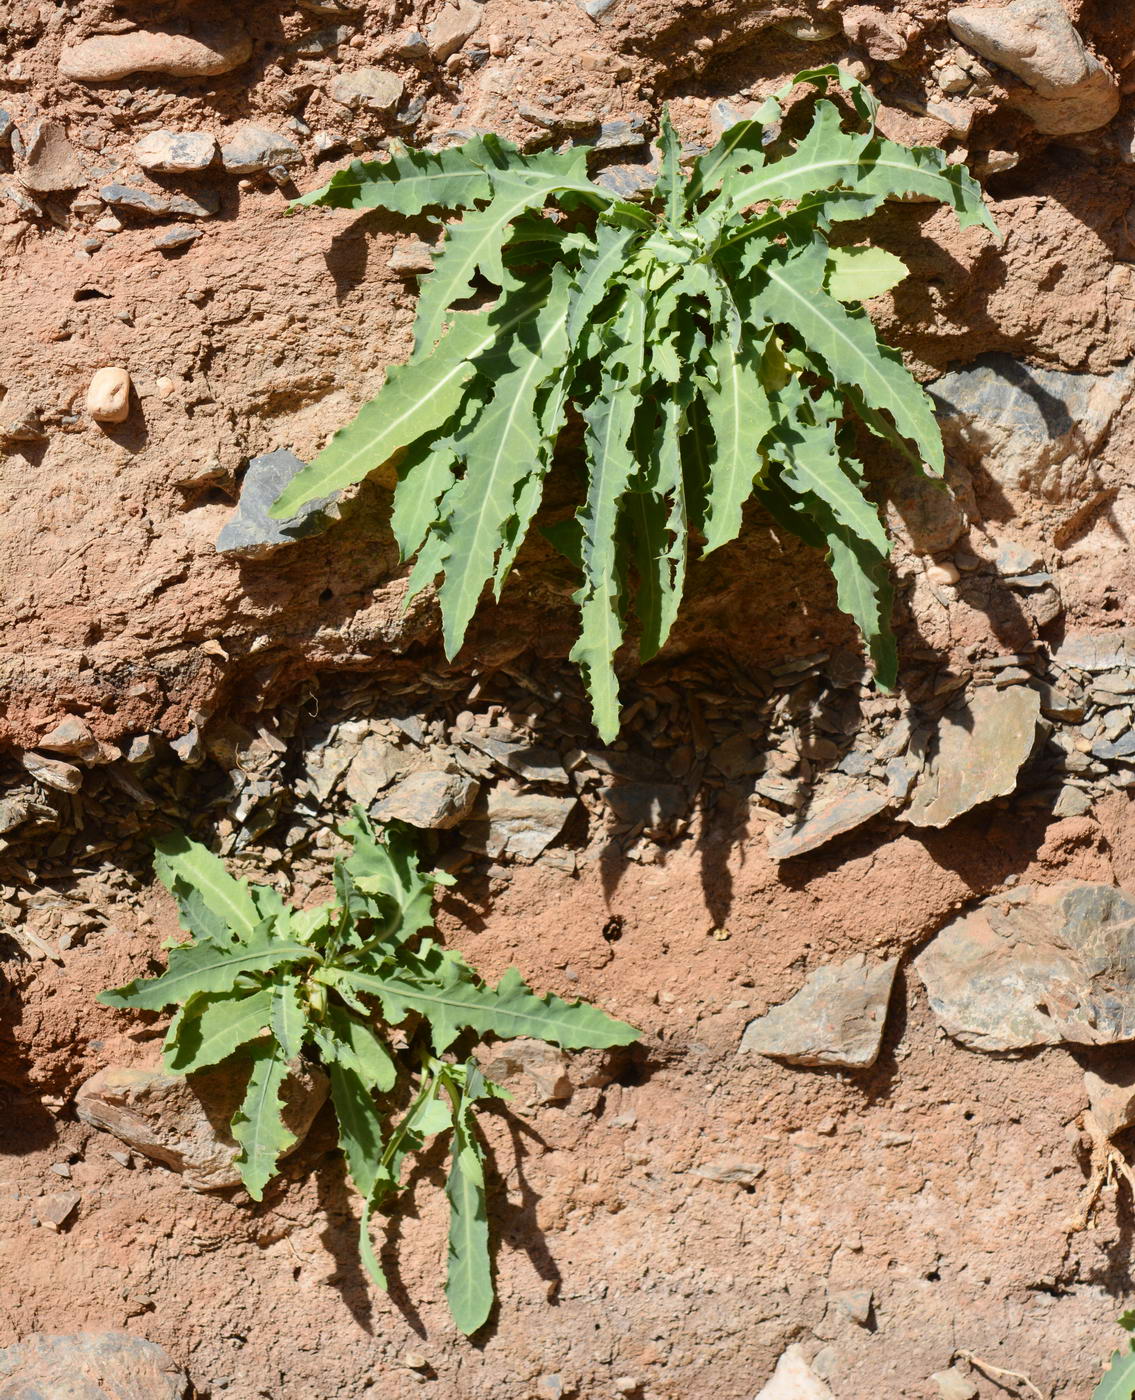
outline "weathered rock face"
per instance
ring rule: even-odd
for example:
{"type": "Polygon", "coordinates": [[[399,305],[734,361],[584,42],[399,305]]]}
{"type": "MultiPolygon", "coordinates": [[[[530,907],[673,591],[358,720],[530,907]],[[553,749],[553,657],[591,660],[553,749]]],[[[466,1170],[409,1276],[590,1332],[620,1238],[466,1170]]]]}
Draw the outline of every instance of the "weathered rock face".
{"type": "Polygon", "coordinates": [[[194,35],[186,35],[139,29],[122,34],[95,36],[63,50],[59,63],[60,75],[77,81],[88,82],[113,81],[133,73],[150,72],[179,77],[203,77],[226,73],[247,60],[252,52],[252,40],[238,23],[218,26],[201,26],[194,35]]]}
{"type": "Polygon", "coordinates": [[[374,805],[371,812],[381,820],[398,820],[422,830],[447,829],[460,825],[471,813],[479,791],[479,782],[463,773],[424,770],[409,775],[374,805]]]}
{"type": "MultiPolygon", "coordinates": [[[[226,1189],[240,1184],[240,1173],[232,1164],[239,1150],[227,1127],[241,1101],[249,1074],[249,1063],[236,1060],[187,1078],[158,1069],[108,1067],[82,1085],[76,1097],[77,1114],[83,1121],[113,1134],[136,1150],[182,1174],[186,1185],[197,1191],[226,1189]]],[[[299,1145],[327,1097],[329,1086],[324,1074],[303,1063],[285,1080],[283,1118],[299,1145]]]]}
{"type": "Polygon", "coordinates": [[[1034,747],[1041,698],[1033,690],[1018,686],[1002,690],[982,686],[966,701],[944,714],[938,734],[937,750],[926,773],[915,788],[905,819],[918,827],[942,827],[979,804],[1015,790],[1018,772],[1034,747]]]}
{"type": "Polygon", "coordinates": [[[1098,456],[1117,419],[1135,393],[1135,363],[1128,363],[1103,376],[1032,367],[1006,354],[985,355],[971,367],[946,374],[931,386],[947,448],[965,464],[982,468],[998,485],[1025,491],[1052,502],[1077,501],[1091,495],[1101,484],[1098,456]]]}
{"type": "Polygon", "coordinates": [[[832,840],[857,828],[889,808],[894,800],[889,793],[863,786],[819,805],[815,810],[810,809],[804,821],[793,829],[769,842],[769,854],[774,860],[781,861],[810,852],[832,840]]]}
{"type": "Polygon", "coordinates": [[[972,913],[946,927],[914,961],[936,1016],[949,1034],[971,1049],[1002,1051],[1057,1044],[1105,1045],[1135,1038],[1135,898],[1114,886],[1066,881],[1049,887],[1027,887],[988,899],[972,913]]]}
{"type": "Polygon", "coordinates": [[[72,1335],[32,1334],[13,1346],[0,1351],[0,1400],[182,1400],[188,1393],[188,1379],[165,1352],[154,1343],[120,1332],[85,1332],[72,1335]]]}
{"type": "Polygon", "coordinates": [[[860,953],[840,965],[819,968],[792,999],[747,1025],[739,1048],[805,1066],[831,1066],[858,1069],[871,1067],[879,1055],[888,1004],[899,960],[871,963],[860,953]]]}
{"type": "Polygon", "coordinates": [[[966,6],[949,11],[948,22],[955,36],[969,47],[1022,79],[1031,91],[1011,90],[1010,101],[1029,116],[1041,133],[1063,135],[1092,131],[1107,124],[1117,113],[1121,99],[1116,78],[1087,50],[1059,0],[1015,0],[1005,7],[966,6]]]}

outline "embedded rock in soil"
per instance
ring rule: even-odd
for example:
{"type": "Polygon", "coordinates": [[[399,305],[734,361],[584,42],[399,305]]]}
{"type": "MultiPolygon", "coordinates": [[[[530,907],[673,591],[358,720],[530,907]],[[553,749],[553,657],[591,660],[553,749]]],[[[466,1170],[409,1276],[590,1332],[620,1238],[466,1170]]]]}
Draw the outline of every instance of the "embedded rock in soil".
{"type": "Polygon", "coordinates": [[[494,1082],[523,1097],[535,1097],[538,1102],[545,1104],[563,1101],[572,1098],[573,1086],[569,1073],[570,1060],[562,1050],[535,1039],[521,1038],[483,1049],[478,1057],[485,1075],[494,1082]]]}
{"type": "Polygon", "coordinates": [[[18,168],[19,180],[29,190],[36,194],[50,194],[76,189],[85,182],[86,176],[75,149],[68,138],[65,128],[58,121],[36,120],[21,128],[24,150],[23,158],[18,168]]]}
{"type": "Polygon", "coordinates": [[[802,1348],[798,1345],[792,1345],[782,1354],[773,1375],[757,1396],[755,1400],[834,1400],[832,1392],[806,1361],[802,1348]]]}
{"type": "Polygon", "coordinates": [[[1053,653],[1053,662],[1063,670],[1074,669],[1097,673],[1135,666],[1135,629],[1122,628],[1101,633],[1067,632],[1059,647],[1053,653]]]}
{"type": "Polygon", "coordinates": [[[428,36],[430,52],[436,61],[442,62],[457,52],[478,29],[482,18],[481,6],[473,0],[460,0],[458,4],[446,4],[433,24],[429,27],[428,36]]]}
{"type": "Polygon", "coordinates": [[[134,146],[134,158],[143,169],[164,173],[183,173],[203,170],[212,163],[217,153],[217,143],[214,136],[205,132],[190,132],[178,133],[166,130],[159,130],[146,134],[134,146]]]}
{"type": "Polygon", "coordinates": [[[852,790],[809,811],[803,823],[781,836],[769,841],[768,852],[771,859],[779,862],[812,851],[832,840],[861,826],[891,806],[894,799],[889,793],[868,788],[852,790]]]}
{"type": "Polygon", "coordinates": [[[302,163],[303,157],[296,143],[290,138],[270,130],[253,125],[246,125],[228,133],[220,147],[221,160],[227,172],[237,174],[254,173],[278,166],[287,167],[302,163]]]}
{"type": "Polygon", "coordinates": [[[839,965],[820,967],[793,998],[746,1025],[739,1048],[804,1066],[836,1066],[855,1069],[869,1068],[878,1058],[891,991],[899,960],[870,964],[862,953],[839,965]]]}
{"type": "Polygon", "coordinates": [[[199,26],[196,37],[141,29],[121,34],[95,36],[63,50],[59,62],[60,75],[83,83],[112,81],[134,73],[151,72],[177,77],[202,77],[223,74],[245,62],[252,53],[252,41],[242,26],[227,25],[199,26]]]}
{"type": "Polygon", "coordinates": [[[371,809],[372,815],[381,820],[398,820],[422,830],[441,830],[453,828],[466,819],[473,810],[480,788],[476,780],[461,773],[425,770],[409,775],[388,793],[377,801],[371,809]]]}
{"type": "Polygon", "coordinates": [[[63,1335],[31,1334],[12,1347],[0,1350],[0,1400],[182,1400],[188,1393],[188,1379],[161,1347],[144,1339],[119,1332],[106,1331],[63,1335]]]}
{"type": "Polygon", "coordinates": [[[949,11],[947,19],[954,36],[981,55],[1013,73],[1029,86],[1032,92],[1010,89],[1009,101],[1026,113],[1041,132],[1051,135],[1066,135],[1091,131],[1109,123],[1119,110],[1120,96],[1117,80],[1086,48],[1059,0],[1016,0],[1001,8],[967,6],[949,11]]]}
{"type": "Polygon", "coordinates": [[[533,862],[560,834],[576,804],[575,797],[553,797],[538,793],[515,793],[496,787],[488,796],[475,819],[466,826],[467,847],[497,859],[504,857],[522,862],[533,862]]]}
{"type": "Polygon", "coordinates": [[[213,191],[201,191],[196,198],[185,195],[156,194],[149,191],[114,183],[100,188],[99,196],[104,202],[113,206],[157,217],[175,216],[181,218],[209,218],[217,213],[220,205],[219,196],[213,191]]]}
{"type": "Polygon", "coordinates": [[[287,521],[270,518],[269,510],[288,484],[307,464],[286,448],[252,458],[244,477],[236,510],[218,534],[215,545],[218,552],[247,559],[263,558],[283,546],[324,530],[338,514],[334,496],[311,501],[287,521]]]}
{"type": "Polygon", "coordinates": [[[1118,417],[1135,393],[1135,361],[1100,375],[1036,368],[1005,354],[989,354],[965,369],[948,373],[931,385],[947,449],[965,464],[984,471],[1000,486],[1027,491],[1052,502],[1075,501],[1089,496],[1101,485],[1096,459],[1118,417]]]}
{"type": "Polygon", "coordinates": [[[950,708],[942,716],[937,737],[937,749],[930,766],[916,786],[905,819],[918,827],[942,827],[981,803],[1014,792],[1019,770],[1034,748],[1041,701],[1036,691],[1020,685],[1001,690],[981,686],[970,698],[950,708]]]}
{"type": "MultiPolygon", "coordinates": [[[[187,1077],[162,1070],[113,1066],[98,1072],[81,1086],[76,1096],[76,1111],[81,1120],[118,1137],[130,1147],[182,1174],[185,1184],[198,1192],[225,1189],[241,1184],[240,1172],[233,1164],[239,1149],[228,1128],[233,1115],[242,1101],[251,1068],[249,1060],[236,1058],[222,1065],[187,1077]]],[[[296,1139],[290,1151],[299,1146],[327,1097],[329,1084],[322,1072],[300,1061],[283,1085],[283,1120],[296,1139]]]]}
{"type": "Polygon", "coordinates": [[[927,991],[933,1012],[946,1031],[969,1048],[998,1052],[1054,1044],[1102,1045],[1135,1039],[1135,898],[1110,885],[1073,881],[1046,887],[1027,887],[986,899],[975,911],[944,928],[914,962],[927,991]]]}
{"type": "Polygon", "coordinates": [[[387,70],[374,68],[364,68],[335,76],[328,89],[329,95],[334,101],[350,108],[378,112],[390,112],[401,99],[404,89],[403,81],[399,75],[387,70]]]}

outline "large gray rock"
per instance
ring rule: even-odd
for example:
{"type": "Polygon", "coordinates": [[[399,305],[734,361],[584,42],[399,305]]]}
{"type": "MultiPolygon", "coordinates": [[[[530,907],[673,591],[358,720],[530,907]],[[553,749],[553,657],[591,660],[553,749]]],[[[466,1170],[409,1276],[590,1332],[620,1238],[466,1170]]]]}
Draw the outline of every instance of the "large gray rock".
{"type": "Polygon", "coordinates": [[[1077,500],[1092,494],[1100,486],[1094,460],[1108,437],[1116,419],[1135,393],[1135,360],[1102,375],[1036,368],[1005,354],[989,354],[964,369],[948,373],[929,387],[937,406],[946,446],[965,465],[983,469],[1001,486],[1032,493],[1054,502],[1077,500]]]}
{"type": "Polygon", "coordinates": [[[918,957],[914,964],[926,987],[933,1012],[949,1034],[970,1048],[997,1052],[1053,1044],[1101,1045],[1135,1039],[1135,898],[1113,886],[1073,881],[1045,887],[1027,887],[986,899],[976,910],[944,928],[918,957]]]}
{"type": "Polygon", "coordinates": [[[291,167],[302,163],[303,157],[295,141],[280,133],[250,123],[227,132],[221,142],[220,153],[223,166],[228,173],[239,174],[253,173],[276,167],[291,167]]]}
{"type": "Polygon", "coordinates": [[[871,1067],[878,1057],[898,959],[872,964],[860,953],[841,964],[822,967],[812,974],[794,997],[746,1026],[739,1048],[805,1066],[831,1066],[858,1069],[871,1067]]]}
{"type": "Polygon", "coordinates": [[[328,90],[330,97],[336,102],[353,109],[375,112],[387,112],[393,110],[401,99],[404,91],[404,83],[399,75],[389,70],[373,68],[362,68],[337,75],[332,81],[328,90]]]}
{"type": "Polygon", "coordinates": [[[237,508],[218,534],[215,545],[218,552],[244,558],[256,559],[269,555],[285,545],[323,531],[338,514],[334,496],[313,501],[287,520],[277,520],[270,517],[269,510],[284,489],[307,464],[285,448],[251,459],[245,475],[237,508]]]}
{"type": "Polygon", "coordinates": [[[1014,791],[1019,771],[1034,747],[1041,700],[1036,691],[1020,685],[1001,690],[982,686],[969,698],[945,712],[939,726],[936,749],[929,767],[916,786],[904,818],[917,827],[942,827],[981,803],[1014,791]]]}
{"type": "MultiPolygon", "coordinates": [[[[233,1164],[240,1149],[228,1130],[231,1119],[243,1098],[250,1071],[250,1062],[237,1057],[217,1067],[188,1077],[157,1069],[107,1067],[82,1085],[75,1098],[79,1119],[110,1133],[144,1155],[180,1173],[186,1185],[197,1191],[223,1190],[240,1184],[240,1172],[233,1164]]],[[[328,1095],[329,1085],[325,1074],[301,1061],[283,1083],[283,1120],[296,1138],[292,1150],[299,1146],[328,1095]]]]}
{"type": "Polygon", "coordinates": [[[218,212],[221,203],[215,191],[200,191],[196,197],[182,194],[156,193],[117,183],[113,183],[99,189],[99,196],[104,202],[117,208],[124,208],[133,212],[159,217],[169,217],[202,219],[212,217],[218,212]]]}
{"type": "Polygon", "coordinates": [[[182,1400],[188,1393],[188,1379],[167,1354],[154,1343],[125,1333],[106,1331],[67,1335],[31,1334],[12,1347],[0,1350],[0,1400],[182,1400]]]}
{"type": "Polygon", "coordinates": [[[1081,133],[1106,125],[1116,115],[1121,101],[1116,79],[1087,48],[1069,19],[1061,0],[1014,0],[1009,5],[989,8],[972,4],[949,11],[947,18],[953,34],[964,44],[1020,78],[1032,92],[1010,91],[1010,101],[1029,116],[1041,132],[1054,135],[1081,133]]]}

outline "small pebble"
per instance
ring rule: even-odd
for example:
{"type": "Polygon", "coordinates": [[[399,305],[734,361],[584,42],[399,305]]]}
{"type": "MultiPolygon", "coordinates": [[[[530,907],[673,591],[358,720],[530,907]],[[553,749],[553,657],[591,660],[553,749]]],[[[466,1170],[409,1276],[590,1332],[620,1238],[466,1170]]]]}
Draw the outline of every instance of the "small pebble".
{"type": "Polygon", "coordinates": [[[105,367],[96,371],[91,380],[86,397],[86,408],[91,417],[99,422],[121,423],[129,416],[131,383],[128,371],[120,367],[105,367]]]}
{"type": "Polygon", "coordinates": [[[944,586],[956,584],[960,577],[960,570],[951,561],[932,565],[926,569],[926,577],[928,582],[935,586],[944,586]]]}

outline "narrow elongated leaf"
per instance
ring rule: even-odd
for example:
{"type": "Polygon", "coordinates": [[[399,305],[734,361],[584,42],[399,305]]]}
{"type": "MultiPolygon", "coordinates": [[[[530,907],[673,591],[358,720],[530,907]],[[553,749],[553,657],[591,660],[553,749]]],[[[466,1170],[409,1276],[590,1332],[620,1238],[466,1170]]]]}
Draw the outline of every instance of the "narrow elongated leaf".
{"type": "Polygon", "coordinates": [[[889,197],[915,194],[928,196],[946,204],[954,210],[960,227],[983,226],[995,234],[999,231],[977,184],[964,166],[947,164],[945,153],[937,149],[925,147],[908,148],[877,135],[864,151],[860,170],[854,183],[857,191],[889,197]]]}
{"type": "Polygon", "coordinates": [[[572,294],[567,325],[568,342],[574,348],[589,325],[593,314],[617,277],[621,274],[636,239],[641,239],[642,230],[632,224],[628,225],[615,222],[608,217],[597,221],[593,249],[582,253],[572,294]]]}
{"type": "Polygon", "coordinates": [[[586,180],[586,150],[574,147],[565,153],[547,156],[537,167],[495,173],[492,177],[493,196],[490,203],[448,226],[446,240],[435,259],[434,270],[423,283],[415,326],[415,361],[429,355],[442,331],[450,306],[470,296],[474,276],[479,272],[496,285],[504,288],[509,281],[501,256],[510,222],[528,209],[540,208],[554,195],[570,190],[594,194],[595,188],[586,180]]]}
{"type": "Polygon", "coordinates": [[[194,891],[206,909],[238,936],[245,937],[260,924],[262,918],[247,887],[229,875],[222,862],[204,847],[178,831],[162,836],[155,841],[155,874],[167,888],[176,893],[175,887],[182,886],[194,891]]]}
{"type": "Polygon", "coordinates": [[[232,1120],[231,1133],[242,1149],[236,1160],[245,1188],[254,1200],[262,1200],[264,1187],[275,1174],[279,1157],[295,1144],[295,1136],[282,1120],[281,1090],[288,1073],[287,1061],[275,1040],[266,1040],[247,1053],[252,1062],[252,1070],[243,1102],[232,1120]]]}
{"type": "Polygon", "coordinates": [[[825,519],[821,511],[814,508],[813,512],[826,538],[829,550],[829,563],[837,585],[837,597],[840,607],[854,619],[866,641],[875,666],[876,680],[883,688],[892,689],[897,679],[898,663],[896,645],[890,623],[893,600],[893,587],[886,554],[832,518],[825,519]]]}
{"type": "Polygon", "coordinates": [[[270,997],[270,1028],[285,1058],[289,1060],[299,1055],[308,1034],[308,1009],[299,978],[285,974],[276,978],[268,989],[270,997]]]}
{"type": "Polygon", "coordinates": [[[387,1020],[398,1025],[413,1010],[429,1019],[436,1051],[441,1054],[464,1028],[508,1038],[533,1036],[565,1048],[601,1048],[631,1043],[639,1032],[585,1002],[568,1003],[552,995],[539,997],[528,988],[514,968],[505,974],[496,988],[460,982],[443,989],[417,986],[397,977],[380,978],[343,968],[327,975],[336,986],[344,984],[380,998],[387,1020]]]}
{"type": "Polygon", "coordinates": [[[507,527],[515,515],[516,497],[542,446],[535,401],[542,384],[562,370],[569,350],[566,330],[571,284],[565,269],[558,268],[541,316],[513,338],[492,371],[497,393],[466,434],[455,439],[455,448],[465,461],[465,475],[446,494],[444,509],[446,518],[444,578],[439,591],[447,656],[456,655],[486,582],[492,577],[497,554],[507,539],[507,527]]]}
{"type": "Polygon", "coordinates": [[[472,1335],[485,1323],[492,1308],[493,1300],[484,1163],[473,1120],[473,1104],[478,1096],[480,1076],[473,1061],[466,1065],[467,1083],[461,1093],[453,1115],[454,1138],[446,1191],[450,1206],[446,1295],[452,1317],[463,1334],[472,1335]]]}
{"type": "MultiPolygon", "coordinates": [[[[423,437],[411,449],[399,464],[399,481],[395,492],[390,524],[403,561],[407,560],[420,548],[427,533],[438,517],[438,501],[455,482],[458,458],[450,440],[446,439],[435,445],[429,437],[423,437]]],[[[466,403],[478,404],[474,396],[466,395],[466,403]]]]}
{"type": "Polygon", "coordinates": [[[384,1094],[394,1088],[397,1077],[397,1066],[387,1046],[373,1028],[359,1017],[342,1008],[333,1006],[327,1012],[327,1029],[334,1042],[334,1057],[336,1062],[350,1066],[371,1089],[384,1094]]]}
{"type": "Polygon", "coordinates": [[[385,386],[304,470],[298,473],[270,509],[271,517],[285,520],[307,504],[362,479],[421,436],[441,427],[460,407],[467,382],[474,373],[474,360],[499,340],[504,341],[540,311],[551,279],[541,279],[510,298],[508,314],[496,315],[491,311],[460,313],[427,363],[419,360],[389,371],[385,386]]]}
{"type": "Polygon", "coordinates": [[[898,258],[884,249],[862,246],[832,249],[828,254],[826,283],[828,292],[839,301],[862,301],[888,292],[908,275],[907,266],[898,258]]]}
{"type": "Polygon", "coordinates": [[[704,527],[706,554],[736,537],[740,530],[743,504],[751,495],[755,476],[763,464],[759,448],[775,422],[772,407],[761,379],[761,357],[771,333],[768,329],[745,339],[737,348],[721,329],[710,345],[709,358],[716,380],[700,386],[714,436],[704,527]]]}
{"type": "Polygon", "coordinates": [[[382,1122],[369,1085],[356,1068],[337,1059],[328,1065],[332,1101],[338,1121],[340,1140],[354,1184],[364,1198],[369,1199],[374,1188],[383,1147],[382,1122]]]}
{"type": "Polygon", "coordinates": [[[673,228],[678,228],[685,206],[685,182],[681,169],[681,141],[671,121],[668,107],[664,107],[660,124],[660,135],[658,144],[660,155],[660,171],[656,187],[656,194],[663,202],[666,221],[673,228]]]}
{"type": "Polygon", "coordinates": [[[163,1058],[166,1069],[176,1073],[188,1074],[223,1061],[240,1048],[261,1037],[271,1018],[273,994],[269,989],[248,992],[238,991],[210,994],[198,993],[189,997],[167,1036],[163,1058]]]}
{"type": "Polygon", "coordinates": [[[264,922],[240,946],[220,947],[209,942],[193,942],[173,948],[169,953],[168,972],[155,979],[139,979],[123,987],[100,993],[99,1001],[109,1006],[156,1010],[181,1002],[198,992],[217,993],[230,991],[243,974],[268,972],[274,968],[315,959],[311,947],[273,937],[271,922],[264,922]]]}
{"type": "Polygon", "coordinates": [[[636,467],[629,446],[639,385],[643,381],[645,309],[641,293],[632,285],[612,328],[601,369],[599,393],[584,409],[589,476],[586,501],[577,514],[581,527],[581,563],[585,581],[574,596],[581,610],[581,635],[570,655],[582,668],[591,699],[595,726],[605,739],[614,739],[619,723],[618,684],[612,661],[622,639],[622,587],[615,536],[623,498],[636,467]]]}

